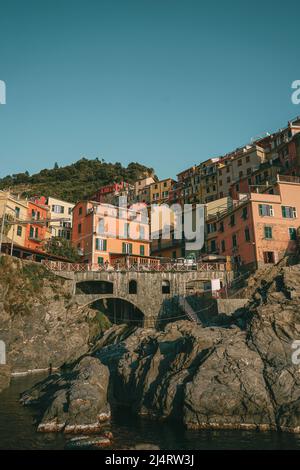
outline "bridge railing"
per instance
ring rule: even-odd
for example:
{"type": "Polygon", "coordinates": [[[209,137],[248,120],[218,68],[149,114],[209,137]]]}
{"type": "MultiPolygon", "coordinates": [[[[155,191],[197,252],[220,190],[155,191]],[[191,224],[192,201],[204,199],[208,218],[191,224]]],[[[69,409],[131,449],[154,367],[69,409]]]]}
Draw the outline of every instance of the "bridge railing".
{"type": "Polygon", "coordinates": [[[65,262],[47,260],[43,260],[42,263],[48,270],[59,272],[181,272],[194,271],[207,272],[216,271],[214,272],[226,271],[226,263],[195,263],[191,265],[187,264],[171,263],[167,263],[158,265],[148,264],[150,265],[140,264],[133,264],[129,266],[120,264],[116,264],[113,266],[106,264],[69,263],[65,262]]]}

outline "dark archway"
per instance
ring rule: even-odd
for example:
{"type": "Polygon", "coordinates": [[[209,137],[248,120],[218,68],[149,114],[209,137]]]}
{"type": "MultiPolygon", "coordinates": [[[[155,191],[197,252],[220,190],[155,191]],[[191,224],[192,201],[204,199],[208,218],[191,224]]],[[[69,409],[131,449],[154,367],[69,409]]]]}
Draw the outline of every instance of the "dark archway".
{"type": "Polygon", "coordinates": [[[140,309],[130,302],[124,299],[118,298],[105,298],[93,302],[91,305],[94,309],[95,308],[104,314],[111,322],[115,324],[121,324],[126,323],[133,326],[144,326],[144,314],[140,309]]]}
{"type": "Polygon", "coordinates": [[[128,289],[128,293],[131,294],[137,294],[137,281],[135,280],[130,280],[129,282],[128,289]]]}
{"type": "Polygon", "coordinates": [[[98,280],[96,281],[86,281],[78,282],[76,285],[76,294],[113,294],[113,282],[98,280]]]}

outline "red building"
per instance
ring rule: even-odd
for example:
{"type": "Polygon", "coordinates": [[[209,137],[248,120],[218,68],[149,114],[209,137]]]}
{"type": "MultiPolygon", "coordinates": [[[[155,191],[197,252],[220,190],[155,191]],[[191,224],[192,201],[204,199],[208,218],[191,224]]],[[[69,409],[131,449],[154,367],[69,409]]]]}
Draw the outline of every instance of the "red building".
{"type": "Polygon", "coordinates": [[[49,228],[49,209],[46,205],[33,201],[28,201],[28,219],[30,222],[26,225],[25,242],[25,247],[33,250],[44,251],[44,244],[51,236],[49,228]]]}

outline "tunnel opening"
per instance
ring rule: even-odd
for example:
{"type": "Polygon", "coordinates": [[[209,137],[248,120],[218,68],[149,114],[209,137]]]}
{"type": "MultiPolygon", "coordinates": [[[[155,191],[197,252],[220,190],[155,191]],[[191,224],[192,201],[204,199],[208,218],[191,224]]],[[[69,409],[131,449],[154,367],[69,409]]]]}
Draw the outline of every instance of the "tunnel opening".
{"type": "Polygon", "coordinates": [[[78,282],[76,285],[76,294],[113,294],[113,283],[108,281],[96,280],[98,281],[86,281],[78,282]]]}
{"type": "Polygon", "coordinates": [[[93,302],[92,307],[98,310],[108,318],[111,323],[116,324],[123,324],[125,323],[129,325],[142,327],[144,324],[144,315],[140,309],[130,302],[120,298],[104,298],[93,302]]]}

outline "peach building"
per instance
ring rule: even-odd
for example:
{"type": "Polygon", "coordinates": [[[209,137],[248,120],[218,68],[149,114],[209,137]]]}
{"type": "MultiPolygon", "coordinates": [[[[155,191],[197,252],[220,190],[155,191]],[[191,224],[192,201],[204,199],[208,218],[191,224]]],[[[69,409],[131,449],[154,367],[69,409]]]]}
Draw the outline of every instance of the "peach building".
{"type": "Polygon", "coordinates": [[[147,215],[140,211],[136,210],[123,209],[112,205],[99,203],[94,201],[80,201],[75,206],[73,210],[73,223],[72,242],[82,256],[82,260],[87,263],[96,264],[111,263],[118,255],[130,255],[140,257],[148,257],[150,253],[149,227],[147,215]]]}
{"type": "Polygon", "coordinates": [[[278,176],[275,185],[262,192],[252,192],[244,195],[240,194],[240,200],[233,202],[231,208],[211,217],[207,221],[207,253],[214,253],[226,256],[230,256],[238,267],[255,268],[265,264],[278,262],[284,255],[293,253],[297,250],[300,221],[300,177],[278,176]]]}

